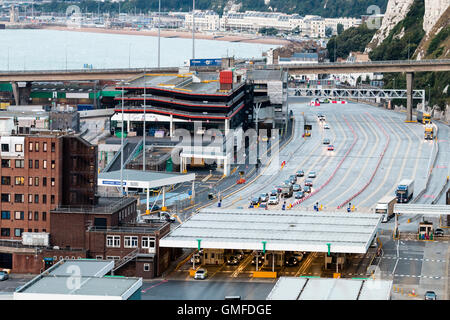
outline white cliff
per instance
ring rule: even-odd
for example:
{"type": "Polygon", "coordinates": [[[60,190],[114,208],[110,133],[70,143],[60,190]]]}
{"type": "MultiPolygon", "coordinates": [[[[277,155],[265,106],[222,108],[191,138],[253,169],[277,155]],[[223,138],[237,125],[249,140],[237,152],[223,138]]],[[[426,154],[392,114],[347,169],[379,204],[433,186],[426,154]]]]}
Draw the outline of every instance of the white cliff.
{"type": "MultiPolygon", "coordinates": [[[[410,8],[414,0],[389,0],[386,9],[382,23],[380,27],[374,35],[371,41],[368,45],[365,51],[369,52],[375,47],[381,44],[385,38],[389,35],[390,31],[402,20],[404,19],[410,8]]],[[[449,0],[442,0],[447,1],[449,0]]]]}
{"type": "Polygon", "coordinates": [[[432,29],[435,24],[450,5],[450,0],[425,0],[425,11],[424,15],[423,28],[427,36],[432,29]]]}

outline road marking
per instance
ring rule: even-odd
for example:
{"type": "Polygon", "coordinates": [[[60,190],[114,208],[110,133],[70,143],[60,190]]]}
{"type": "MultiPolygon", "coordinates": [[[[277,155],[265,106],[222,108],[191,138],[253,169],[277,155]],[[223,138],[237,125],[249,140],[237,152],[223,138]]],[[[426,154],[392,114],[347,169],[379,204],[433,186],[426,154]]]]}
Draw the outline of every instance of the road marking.
{"type": "MultiPolygon", "coordinates": [[[[386,122],[385,121],[384,125],[390,129],[389,135],[391,136],[393,132],[397,139],[396,147],[395,145],[394,149],[394,153],[388,165],[388,169],[384,176],[383,180],[373,192],[366,196],[364,200],[357,205],[362,206],[377,194],[384,186],[387,180],[387,179],[391,177],[391,169],[392,171],[394,161],[397,159],[397,155],[399,151],[401,143],[401,141],[400,137],[392,127],[386,122]]],[[[383,165],[381,161],[380,166],[383,165]]],[[[388,152],[389,148],[385,151],[388,152]]],[[[364,193],[362,193],[358,196],[360,196],[364,193]]]]}
{"type": "MultiPolygon", "coordinates": [[[[319,199],[318,203],[323,203],[325,200],[330,198],[330,194],[336,191],[337,188],[347,181],[346,180],[347,176],[353,171],[350,169],[354,167],[355,163],[359,162],[361,157],[362,153],[366,151],[366,147],[369,142],[368,136],[366,132],[355,118],[353,115],[351,117],[358,127],[362,132],[364,136],[364,144],[354,159],[349,167],[346,171],[344,176],[337,185],[333,186],[331,190],[319,199]]],[[[359,182],[361,176],[365,171],[365,169],[377,146],[378,139],[378,135],[375,133],[377,141],[371,149],[369,157],[367,157],[366,161],[357,178],[353,180],[352,185],[345,189],[349,191],[355,184],[359,182]]],[[[342,196],[345,192],[341,194],[338,196],[342,196]]],[[[348,197],[344,197],[345,200],[348,197]]],[[[373,132],[371,128],[371,132],[373,132]]]]}
{"type": "Polygon", "coordinates": [[[145,293],[148,291],[148,290],[152,288],[160,285],[169,281],[169,280],[166,279],[162,281],[143,290],[140,292],[145,293]]]}

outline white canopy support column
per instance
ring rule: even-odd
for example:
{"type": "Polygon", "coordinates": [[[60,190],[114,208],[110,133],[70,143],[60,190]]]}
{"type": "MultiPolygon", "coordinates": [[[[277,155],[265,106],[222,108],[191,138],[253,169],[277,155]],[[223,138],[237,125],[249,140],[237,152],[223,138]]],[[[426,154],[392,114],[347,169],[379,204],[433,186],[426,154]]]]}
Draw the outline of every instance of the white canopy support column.
{"type": "Polygon", "coordinates": [[[150,188],[147,188],[147,194],[146,209],[146,214],[149,214],[150,213],[149,208],[149,201],[150,197],[149,196],[149,192],[150,188]]]}
{"type": "Polygon", "coordinates": [[[169,133],[170,137],[173,137],[174,127],[173,120],[173,116],[171,113],[170,118],[170,128],[169,133]]]}
{"type": "Polygon", "coordinates": [[[163,185],[162,190],[162,195],[163,193],[162,198],[162,208],[165,208],[165,188],[163,185]]]}

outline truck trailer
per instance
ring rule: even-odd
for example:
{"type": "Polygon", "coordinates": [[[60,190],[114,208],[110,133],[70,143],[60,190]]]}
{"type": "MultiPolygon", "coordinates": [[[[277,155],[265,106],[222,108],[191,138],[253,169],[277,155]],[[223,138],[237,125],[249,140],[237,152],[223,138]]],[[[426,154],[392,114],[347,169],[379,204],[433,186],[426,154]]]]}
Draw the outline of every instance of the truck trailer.
{"type": "Polygon", "coordinates": [[[382,223],[388,222],[394,215],[394,206],[396,202],[397,204],[397,198],[396,196],[386,195],[380,199],[376,206],[375,211],[376,214],[381,214],[383,218],[382,219],[382,223]]]}
{"type": "Polygon", "coordinates": [[[408,179],[405,179],[401,180],[397,187],[395,195],[396,195],[398,204],[399,203],[406,203],[410,201],[413,195],[414,187],[414,180],[408,179]]]}

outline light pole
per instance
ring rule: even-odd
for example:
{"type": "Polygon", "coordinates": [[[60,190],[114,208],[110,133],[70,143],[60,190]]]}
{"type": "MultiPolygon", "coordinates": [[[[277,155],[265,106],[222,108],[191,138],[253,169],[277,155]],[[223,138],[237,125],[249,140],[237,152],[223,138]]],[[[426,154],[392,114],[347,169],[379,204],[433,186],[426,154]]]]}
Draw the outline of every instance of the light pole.
{"type": "Polygon", "coordinates": [[[124,195],[123,188],[123,161],[124,141],[124,82],[123,80],[121,81],[122,85],[122,103],[121,120],[122,124],[121,137],[121,167],[120,171],[121,183],[121,197],[125,196],[124,195]]]}
{"type": "Polygon", "coordinates": [[[257,161],[256,166],[258,170],[259,168],[259,131],[258,132],[259,113],[262,103],[256,103],[256,105],[254,105],[255,118],[256,136],[257,144],[256,149],[257,155],[256,159],[257,161]]]}
{"type": "MultiPolygon", "coordinates": [[[[430,107],[430,97],[431,99],[430,90],[430,84],[428,84],[428,107],[430,107]]],[[[425,107],[424,105],[424,109],[425,111],[425,107]]]]}
{"type": "Polygon", "coordinates": [[[192,19],[192,59],[195,59],[195,12],[194,14],[195,8],[195,0],[193,0],[193,4],[192,19]]]}
{"type": "MultiPolygon", "coordinates": [[[[159,0],[159,4],[158,17],[158,68],[160,68],[160,23],[161,5],[161,0],[159,0]]],[[[144,79],[145,81],[145,78],[144,79]]],[[[145,98],[144,99],[145,101],[145,98]]]]}
{"type": "Polygon", "coordinates": [[[144,69],[144,107],[143,105],[144,111],[143,130],[143,171],[147,170],[146,169],[145,166],[146,168],[146,73],[144,69]]]}

